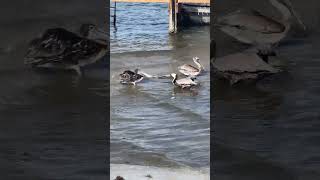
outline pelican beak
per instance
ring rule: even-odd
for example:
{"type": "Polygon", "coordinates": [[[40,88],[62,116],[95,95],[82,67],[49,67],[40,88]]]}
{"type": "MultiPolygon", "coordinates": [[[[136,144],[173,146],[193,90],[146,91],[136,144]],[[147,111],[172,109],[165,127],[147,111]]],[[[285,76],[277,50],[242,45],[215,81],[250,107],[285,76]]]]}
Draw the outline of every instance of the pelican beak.
{"type": "Polygon", "coordinates": [[[287,5],[288,6],[290,11],[294,17],[297,21],[298,23],[305,32],[307,30],[306,26],[302,21],[300,16],[295,10],[293,7],[291,2],[289,1],[291,0],[284,0],[284,1],[287,5]]]}
{"type": "Polygon", "coordinates": [[[96,28],[90,32],[87,38],[95,41],[102,44],[107,45],[108,45],[108,38],[109,40],[108,32],[103,30],[99,28],[96,28]]]}
{"type": "Polygon", "coordinates": [[[306,26],[302,21],[300,17],[293,8],[292,11],[292,12],[296,19],[299,24],[304,31],[308,30],[307,29],[306,26]]]}

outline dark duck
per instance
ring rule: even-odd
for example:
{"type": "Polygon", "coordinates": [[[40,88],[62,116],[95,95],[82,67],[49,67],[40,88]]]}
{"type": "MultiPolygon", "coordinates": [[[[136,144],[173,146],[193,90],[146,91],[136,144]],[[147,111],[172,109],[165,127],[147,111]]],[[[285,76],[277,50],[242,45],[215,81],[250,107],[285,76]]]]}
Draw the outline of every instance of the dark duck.
{"type": "Polygon", "coordinates": [[[131,84],[136,85],[136,83],[141,82],[144,78],[144,76],[138,73],[139,69],[135,69],[135,71],[134,72],[130,70],[126,70],[122,73],[120,75],[120,83],[125,84],[131,84]]]}

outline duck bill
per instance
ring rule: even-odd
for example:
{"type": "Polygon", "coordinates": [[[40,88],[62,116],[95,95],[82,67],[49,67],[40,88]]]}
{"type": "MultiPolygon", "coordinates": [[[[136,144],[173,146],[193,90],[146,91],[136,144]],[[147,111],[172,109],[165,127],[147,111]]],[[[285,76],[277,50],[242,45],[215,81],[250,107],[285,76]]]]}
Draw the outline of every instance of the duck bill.
{"type": "Polygon", "coordinates": [[[108,44],[109,36],[108,37],[108,32],[98,28],[97,28],[92,32],[91,32],[88,38],[89,39],[91,39],[99,43],[106,45],[108,44]]]}

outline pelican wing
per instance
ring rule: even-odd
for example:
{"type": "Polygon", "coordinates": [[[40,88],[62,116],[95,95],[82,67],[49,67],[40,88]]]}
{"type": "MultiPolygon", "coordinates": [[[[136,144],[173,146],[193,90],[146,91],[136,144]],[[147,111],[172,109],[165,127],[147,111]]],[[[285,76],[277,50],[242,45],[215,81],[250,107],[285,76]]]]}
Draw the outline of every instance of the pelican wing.
{"type": "Polygon", "coordinates": [[[49,62],[54,63],[77,64],[79,60],[88,59],[93,56],[100,52],[105,46],[91,40],[85,39],[80,37],[75,34],[62,29],[48,29],[42,37],[31,41],[28,53],[25,57],[25,64],[38,65],[49,63],[49,62]]]}
{"type": "Polygon", "coordinates": [[[235,28],[241,30],[253,31],[263,33],[269,34],[276,33],[280,33],[284,31],[286,27],[282,24],[268,17],[267,17],[256,11],[250,11],[250,13],[245,12],[241,11],[236,11],[238,12],[232,13],[230,14],[218,19],[218,24],[222,27],[230,27],[235,28]]]}
{"type": "Polygon", "coordinates": [[[217,58],[213,64],[214,69],[217,69],[218,71],[225,72],[229,72],[242,73],[246,72],[249,73],[253,73],[261,71],[265,71],[269,72],[274,73],[278,72],[278,70],[274,68],[269,64],[268,64],[262,60],[259,56],[254,53],[247,52],[243,52],[241,53],[237,53],[218,58],[217,58]]]}
{"type": "Polygon", "coordinates": [[[97,43],[93,41],[86,39],[79,39],[79,41],[73,43],[66,41],[67,42],[47,41],[39,41],[40,44],[33,44],[29,51],[25,57],[25,64],[37,65],[49,63],[55,63],[74,64],[78,64],[80,60],[89,59],[99,53],[104,47],[97,43]],[[60,48],[52,48],[56,46],[60,48]]]}
{"type": "Polygon", "coordinates": [[[191,79],[192,78],[185,78],[177,80],[176,79],[176,83],[180,85],[196,85],[198,84],[191,79]]]}
{"type": "Polygon", "coordinates": [[[197,72],[200,70],[198,69],[197,68],[193,66],[188,64],[184,64],[184,65],[178,67],[179,70],[181,70],[193,72],[197,72]]]}

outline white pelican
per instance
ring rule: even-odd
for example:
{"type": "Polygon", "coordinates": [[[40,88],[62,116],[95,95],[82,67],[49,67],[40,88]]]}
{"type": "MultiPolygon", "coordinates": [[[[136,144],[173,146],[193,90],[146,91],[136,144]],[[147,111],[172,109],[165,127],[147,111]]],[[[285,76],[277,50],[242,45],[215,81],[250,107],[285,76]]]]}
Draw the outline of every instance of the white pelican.
{"type": "Polygon", "coordinates": [[[256,11],[244,12],[239,10],[223,17],[217,20],[217,25],[222,31],[238,40],[240,42],[257,46],[259,50],[265,51],[266,49],[268,53],[268,50],[274,45],[284,38],[292,25],[290,21],[292,17],[295,17],[304,30],[306,30],[306,26],[302,22],[293,8],[291,2],[288,0],[283,0],[286,2],[281,2],[278,0],[268,0],[282,15],[282,19],[278,21],[263,15],[256,11]]]}
{"type": "Polygon", "coordinates": [[[202,65],[200,63],[200,59],[197,57],[193,57],[193,59],[194,63],[198,66],[197,67],[191,66],[193,65],[185,64],[183,65],[178,67],[179,72],[187,76],[191,76],[194,77],[199,75],[204,69],[202,65]]]}
{"type": "MultiPolygon", "coordinates": [[[[65,69],[75,70],[80,76],[82,73],[81,68],[89,64],[92,64],[104,57],[108,51],[108,44],[99,42],[105,38],[107,34],[102,32],[94,33],[98,28],[90,28],[86,34],[91,34],[93,33],[97,35],[93,39],[89,39],[85,37],[82,37],[74,33],[62,28],[53,28],[45,31],[41,37],[35,39],[30,42],[28,51],[24,59],[24,63],[33,67],[42,68],[65,69]],[[98,38],[98,33],[101,34],[101,38],[98,38]]],[[[105,42],[108,40],[106,38],[105,42]]]]}
{"type": "Polygon", "coordinates": [[[171,73],[172,78],[173,76],[172,84],[173,84],[184,89],[185,88],[189,88],[195,86],[199,85],[198,84],[198,83],[193,80],[195,79],[191,77],[181,78],[183,79],[178,79],[178,75],[174,73],[171,73]]]}
{"type": "Polygon", "coordinates": [[[134,72],[129,70],[127,70],[120,74],[120,83],[125,84],[130,84],[137,85],[135,84],[143,80],[145,76],[138,74],[139,69],[135,69],[135,71],[134,72]]]}

